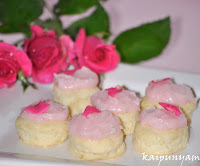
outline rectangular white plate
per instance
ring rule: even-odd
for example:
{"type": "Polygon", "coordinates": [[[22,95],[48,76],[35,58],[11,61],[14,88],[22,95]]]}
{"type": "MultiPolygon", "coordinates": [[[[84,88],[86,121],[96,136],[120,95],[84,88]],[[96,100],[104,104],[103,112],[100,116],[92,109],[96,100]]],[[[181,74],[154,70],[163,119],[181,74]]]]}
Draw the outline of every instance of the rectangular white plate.
{"type": "MultiPolygon", "coordinates": [[[[92,162],[83,161],[73,157],[68,152],[66,147],[68,142],[55,146],[47,148],[42,148],[30,146],[23,143],[19,140],[15,126],[15,121],[21,110],[21,108],[41,99],[46,99],[51,98],[51,91],[52,85],[37,85],[39,89],[37,91],[29,87],[25,93],[23,93],[22,87],[18,81],[15,86],[9,89],[0,89],[0,123],[1,127],[0,134],[0,165],[19,165],[23,166],[28,165],[78,165],[138,165],[136,166],[145,165],[151,166],[159,164],[158,160],[150,161],[144,160],[143,155],[134,149],[131,143],[131,136],[126,138],[127,150],[121,157],[115,159],[92,162]]],[[[191,86],[199,99],[200,93],[200,75],[170,71],[139,67],[139,66],[120,64],[118,68],[112,72],[106,74],[103,84],[103,88],[107,88],[118,84],[123,85],[132,90],[139,93],[142,97],[144,95],[145,89],[150,81],[169,77],[174,79],[176,83],[191,86]]],[[[193,155],[200,156],[200,134],[199,130],[200,122],[200,117],[199,104],[197,108],[193,113],[192,122],[190,132],[190,138],[188,146],[182,151],[174,154],[175,155],[185,157],[183,161],[179,159],[177,160],[164,160],[160,163],[161,166],[174,165],[191,165],[196,166],[200,165],[200,160],[191,161],[191,160],[185,158],[193,155]]]]}

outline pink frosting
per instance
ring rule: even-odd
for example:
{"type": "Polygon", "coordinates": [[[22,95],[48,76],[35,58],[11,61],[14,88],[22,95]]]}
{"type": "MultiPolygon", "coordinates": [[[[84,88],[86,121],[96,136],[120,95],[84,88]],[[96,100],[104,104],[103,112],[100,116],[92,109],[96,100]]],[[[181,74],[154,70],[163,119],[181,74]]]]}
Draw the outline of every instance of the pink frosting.
{"type": "Polygon", "coordinates": [[[144,110],[140,113],[139,120],[142,125],[148,125],[152,127],[153,128],[160,130],[165,130],[176,129],[184,127],[187,125],[187,121],[183,113],[182,112],[179,116],[175,115],[175,113],[170,112],[164,109],[151,109],[149,110],[144,110]]]}
{"type": "Polygon", "coordinates": [[[48,109],[44,112],[40,114],[32,114],[28,112],[23,109],[20,115],[22,118],[33,121],[37,123],[42,123],[52,121],[66,121],[68,117],[69,113],[69,111],[67,107],[63,106],[60,105],[51,101],[44,101],[50,105],[48,109]]]}
{"type": "Polygon", "coordinates": [[[153,101],[157,101],[171,104],[179,106],[183,105],[187,102],[191,102],[196,103],[196,99],[193,94],[192,89],[184,85],[178,85],[174,83],[169,79],[165,79],[165,80],[154,83],[155,82],[150,82],[149,85],[146,89],[146,91],[145,95],[149,100],[153,101]]]}
{"type": "Polygon", "coordinates": [[[55,74],[55,81],[54,81],[56,86],[57,86],[61,89],[65,90],[65,89],[69,90],[74,89],[91,88],[92,88],[96,87],[99,81],[98,76],[98,75],[89,69],[85,67],[80,68],[82,69],[76,71],[73,75],[68,75],[63,73],[57,74],[55,74]]]}
{"type": "Polygon", "coordinates": [[[98,109],[102,111],[107,110],[105,111],[109,111],[113,113],[123,113],[140,111],[140,100],[139,100],[134,92],[128,90],[124,90],[118,93],[116,93],[115,97],[108,95],[108,91],[104,90],[97,92],[92,96],[90,100],[92,105],[96,107],[98,109]]]}
{"type": "Polygon", "coordinates": [[[79,114],[75,115],[69,123],[69,132],[71,135],[80,137],[93,140],[103,139],[104,138],[115,135],[119,135],[121,132],[122,126],[121,128],[121,123],[118,117],[113,115],[112,114],[112,113],[105,111],[98,113],[92,113],[87,115],[87,117],[82,114],[79,114]]]}

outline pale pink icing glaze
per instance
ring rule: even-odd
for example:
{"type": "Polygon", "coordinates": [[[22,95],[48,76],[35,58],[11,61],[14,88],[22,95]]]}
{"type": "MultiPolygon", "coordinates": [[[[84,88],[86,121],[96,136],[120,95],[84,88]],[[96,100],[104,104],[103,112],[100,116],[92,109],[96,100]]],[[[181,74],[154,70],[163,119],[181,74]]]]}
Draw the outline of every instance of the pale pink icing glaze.
{"type": "Polygon", "coordinates": [[[121,123],[118,117],[113,115],[112,114],[112,113],[105,111],[103,111],[99,113],[92,113],[87,115],[89,116],[85,117],[83,114],[79,114],[75,115],[69,123],[69,132],[72,136],[76,136],[92,140],[97,140],[105,138],[111,136],[115,136],[120,134],[122,128],[121,123]]]}
{"type": "Polygon", "coordinates": [[[89,69],[85,67],[80,68],[82,69],[76,71],[73,75],[68,75],[63,73],[57,74],[55,74],[55,80],[54,82],[57,87],[64,90],[78,89],[87,88],[92,88],[96,87],[99,81],[98,76],[98,75],[89,69]]]}
{"type": "Polygon", "coordinates": [[[49,108],[44,112],[40,114],[32,114],[28,112],[23,109],[21,113],[20,114],[21,117],[25,119],[30,120],[37,123],[41,123],[53,121],[66,121],[68,117],[69,113],[69,111],[67,107],[66,106],[62,106],[58,104],[51,101],[44,101],[49,104],[50,104],[49,108]]]}
{"type": "Polygon", "coordinates": [[[146,91],[145,96],[151,101],[156,101],[163,102],[179,106],[183,105],[187,102],[191,102],[196,103],[197,100],[196,99],[193,94],[191,89],[188,87],[184,85],[179,85],[174,83],[169,79],[167,80],[156,83],[152,83],[151,81],[146,89],[146,91]]]}
{"type": "Polygon", "coordinates": [[[139,100],[134,92],[128,90],[124,90],[118,93],[116,93],[115,97],[110,96],[106,90],[102,90],[100,91],[95,93],[90,99],[92,105],[98,109],[102,111],[109,111],[113,113],[120,113],[135,112],[140,111],[140,100],[139,100]]]}
{"type": "Polygon", "coordinates": [[[147,110],[144,110],[140,113],[139,120],[142,125],[148,125],[152,127],[153,128],[160,130],[173,130],[184,127],[187,125],[187,121],[183,113],[178,116],[173,113],[168,111],[164,109],[151,109],[147,110]]]}

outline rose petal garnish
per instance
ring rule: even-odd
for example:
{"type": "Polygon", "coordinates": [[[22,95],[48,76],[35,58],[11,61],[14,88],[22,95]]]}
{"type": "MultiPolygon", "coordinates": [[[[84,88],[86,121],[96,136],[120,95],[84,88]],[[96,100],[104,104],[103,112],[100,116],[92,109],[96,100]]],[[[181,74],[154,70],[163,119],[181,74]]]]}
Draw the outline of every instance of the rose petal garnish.
{"type": "Polygon", "coordinates": [[[174,113],[176,113],[174,114],[178,116],[182,113],[181,112],[176,106],[170,104],[159,102],[160,105],[168,111],[174,113]]]}
{"type": "Polygon", "coordinates": [[[109,88],[105,90],[109,92],[108,93],[111,97],[115,97],[115,95],[123,90],[123,88],[118,86],[114,87],[116,88],[109,88]]]}
{"type": "Polygon", "coordinates": [[[32,106],[32,105],[27,107],[25,110],[26,111],[32,114],[40,114],[44,112],[49,108],[50,104],[46,103],[42,101],[41,101],[37,104],[32,106]]]}
{"type": "Polygon", "coordinates": [[[172,80],[169,78],[165,78],[165,79],[158,81],[154,81],[153,79],[152,83],[154,83],[154,84],[163,82],[167,80],[172,80]]]}
{"type": "Polygon", "coordinates": [[[102,112],[100,111],[94,107],[88,105],[85,109],[85,112],[84,110],[83,114],[86,118],[88,115],[88,114],[93,113],[98,113],[102,112]]]}

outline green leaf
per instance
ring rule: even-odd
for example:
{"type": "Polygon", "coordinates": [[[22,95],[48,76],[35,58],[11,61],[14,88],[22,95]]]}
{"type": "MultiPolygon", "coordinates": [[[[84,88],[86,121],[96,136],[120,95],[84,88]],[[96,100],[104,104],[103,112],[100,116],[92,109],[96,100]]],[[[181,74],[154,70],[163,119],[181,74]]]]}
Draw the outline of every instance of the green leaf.
{"type": "Polygon", "coordinates": [[[79,14],[84,12],[89,8],[93,6],[98,4],[98,0],[61,0],[55,5],[54,10],[54,12],[60,15],[69,14],[79,14]]]}
{"type": "Polygon", "coordinates": [[[103,89],[104,85],[103,87],[103,83],[105,82],[105,74],[101,73],[100,75],[99,73],[100,80],[98,86],[100,89],[103,89]]]}
{"type": "Polygon", "coordinates": [[[170,26],[170,18],[168,17],[161,20],[155,22],[144,24],[136,28],[131,29],[122,33],[117,37],[116,38],[113,43],[116,45],[121,57],[121,61],[124,62],[131,63],[135,63],[155,57],[159,55],[168,43],[170,36],[170,31],[171,33],[170,26]]]}
{"type": "Polygon", "coordinates": [[[15,32],[27,32],[29,28],[29,24],[41,15],[43,11],[43,4],[44,4],[43,0],[1,0],[0,3],[0,20],[1,24],[0,28],[0,32],[8,33],[15,32]]]}
{"type": "Polygon", "coordinates": [[[24,93],[28,87],[29,86],[30,86],[35,89],[37,89],[36,85],[33,83],[29,82],[28,78],[26,78],[23,74],[22,69],[18,74],[18,80],[20,80],[22,84],[24,93]]]}
{"type": "Polygon", "coordinates": [[[75,37],[77,33],[80,28],[85,28],[87,35],[93,35],[100,34],[105,38],[109,36],[109,18],[106,12],[103,7],[99,4],[98,5],[96,9],[90,16],[79,20],[73,23],[69,28],[64,31],[72,36],[72,38],[76,38],[75,37]]]}
{"type": "Polygon", "coordinates": [[[58,36],[62,35],[64,32],[62,28],[62,23],[60,21],[56,20],[49,19],[44,21],[38,19],[38,21],[37,19],[34,23],[38,25],[43,27],[43,28],[47,30],[47,31],[52,29],[55,30],[58,36]]]}

